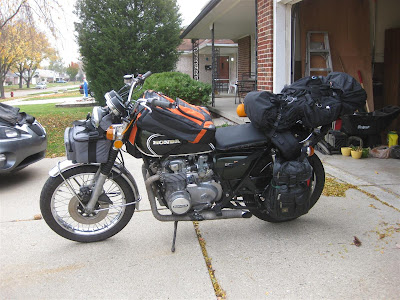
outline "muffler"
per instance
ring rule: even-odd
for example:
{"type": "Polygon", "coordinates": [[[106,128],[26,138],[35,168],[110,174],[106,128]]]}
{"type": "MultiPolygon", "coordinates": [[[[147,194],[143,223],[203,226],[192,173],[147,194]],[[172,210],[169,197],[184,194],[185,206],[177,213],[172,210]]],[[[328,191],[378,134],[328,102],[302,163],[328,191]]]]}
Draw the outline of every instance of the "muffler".
{"type": "MultiPolygon", "coordinates": [[[[152,188],[152,184],[160,179],[160,175],[153,175],[145,180],[146,189],[148,194],[151,210],[153,214],[156,219],[163,222],[180,221],[197,221],[192,215],[185,214],[187,215],[174,215],[172,214],[168,215],[164,215],[160,214],[157,208],[156,200],[152,188]]],[[[213,211],[202,211],[201,214],[204,220],[230,219],[233,218],[249,218],[253,215],[248,211],[236,210],[222,210],[222,215],[218,215],[213,211]]]]}

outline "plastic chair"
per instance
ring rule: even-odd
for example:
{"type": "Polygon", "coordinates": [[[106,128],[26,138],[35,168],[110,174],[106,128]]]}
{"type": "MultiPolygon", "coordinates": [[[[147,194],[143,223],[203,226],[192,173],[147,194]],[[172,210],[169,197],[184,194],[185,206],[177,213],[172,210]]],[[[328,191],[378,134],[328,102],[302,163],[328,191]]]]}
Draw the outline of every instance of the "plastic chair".
{"type": "Polygon", "coordinates": [[[236,95],[237,91],[237,80],[234,81],[230,82],[230,84],[228,88],[228,94],[230,94],[232,90],[236,95]]]}

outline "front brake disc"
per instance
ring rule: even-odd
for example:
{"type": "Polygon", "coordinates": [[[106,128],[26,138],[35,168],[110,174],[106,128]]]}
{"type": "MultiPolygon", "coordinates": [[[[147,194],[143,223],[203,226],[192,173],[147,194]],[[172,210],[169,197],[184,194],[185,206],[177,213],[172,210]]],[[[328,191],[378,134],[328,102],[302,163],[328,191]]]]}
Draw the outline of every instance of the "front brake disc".
{"type": "MultiPolygon", "coordinates": [[[[108,210],[103,210],[98,212],[94,212],[90,214],[87,214],[84,210],[76,196],[73,196],[70,201],[68,206],[68,210],[71,217],[77,222],[83,224],[95,224],[101,221],[107,216],[108,212],[108,210]]],[[[106,203],[101,203],[100,206],[101,209],[108,208],[110,204],[106,203]]]]}

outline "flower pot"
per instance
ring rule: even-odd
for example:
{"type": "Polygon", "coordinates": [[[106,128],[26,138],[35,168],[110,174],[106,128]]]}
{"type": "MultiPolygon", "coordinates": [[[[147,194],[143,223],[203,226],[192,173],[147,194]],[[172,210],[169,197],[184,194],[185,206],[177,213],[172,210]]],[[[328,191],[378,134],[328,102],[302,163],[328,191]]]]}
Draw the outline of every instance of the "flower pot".
{"type": "Polygon", "coordinates": [[[341,152],[343,156],[350,156],[351,152],[351,147],[342,147],[341,150],[341,152]]]}
{"type": "Polygon", "coordinates": [[[364,152],[360,151],[351,150],[351,154],[352,158],[359,159],[362,157],[362,153],[364,152]]]}

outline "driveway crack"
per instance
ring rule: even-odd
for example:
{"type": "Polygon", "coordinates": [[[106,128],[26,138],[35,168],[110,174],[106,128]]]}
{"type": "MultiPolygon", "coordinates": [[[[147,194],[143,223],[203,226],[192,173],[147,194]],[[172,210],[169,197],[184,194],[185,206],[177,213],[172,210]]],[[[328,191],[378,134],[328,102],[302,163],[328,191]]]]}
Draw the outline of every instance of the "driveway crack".
{"type": "Polygon", "coordinates": [[[221,287],[215,275],[215,271],[212,266],[211,261],[212,260],[209,256],[206,248],[206,244],[205,240],[202,236],[199,227],[199,222],[193,221],[194,228],[199,242],[206,265],[208,270],[210,279],[214,289],[217,299],[226,299],[226,293],[221,287]]]}

